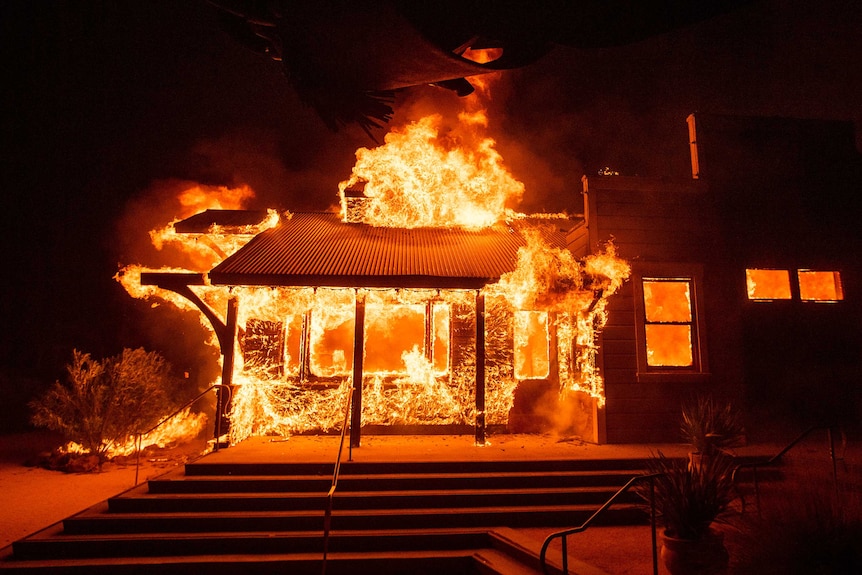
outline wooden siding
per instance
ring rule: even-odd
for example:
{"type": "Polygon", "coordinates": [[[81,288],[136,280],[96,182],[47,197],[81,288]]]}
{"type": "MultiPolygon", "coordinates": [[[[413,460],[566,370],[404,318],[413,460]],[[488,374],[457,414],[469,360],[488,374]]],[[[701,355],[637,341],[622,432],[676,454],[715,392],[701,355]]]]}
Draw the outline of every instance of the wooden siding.
{"type": "Polygon", "coordinates": [[[606,241],[613,240],[621,257],[643,261],[700,261],[705,247],[711,245],[715,236],[715,224],[714,213],[702,188],[694,181],[681,182],[654,178],[631,178],[614,176],[585,180],[585,211],[591,251],[596,252],[606,241]]]}
{"type": "MultiPolygon", "coordinates": [[[[599,251],[607,241],[614,240],[618,255],[633,263],[666,263],[701,264],[716,250],[716,214],[703,187],[696,181],[617,177],[584,178],[585,217],[591,252],[599,251]]],[[[674,442],[679,440],[680,401],[691,396],[708,378],[650,375],[649,381],[639,381],[636,330],[637,310],[632,278],[608,303],[608,321],[601,335],[601,363],[607,399],[605,414],[606,439],[610,443],[674,442]]]]}

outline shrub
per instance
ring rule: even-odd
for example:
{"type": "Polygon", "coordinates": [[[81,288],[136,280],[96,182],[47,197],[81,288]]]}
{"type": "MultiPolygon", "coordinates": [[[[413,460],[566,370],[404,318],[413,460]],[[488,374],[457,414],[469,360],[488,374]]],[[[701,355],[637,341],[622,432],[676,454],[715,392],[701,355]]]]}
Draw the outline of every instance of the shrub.
{"type": "Polygon", "coordinates": [[[823,482],[820,477],[804,477],[799,484],[786,488],[765,512],[762,518],[750,517],[741,534],[731,572],[738,575],[846,575],[862,573],[862,500],[859,493],[854,491],[836,492],[828,482],[823,482]]]}
{"type": "Polygon", "coordinates": [[[89,453],[97,455],[102,462],[111,446],[128,441],[130,437],[147,430],[173,409],[176,404],[172,396],[176,381],[171,375],[170,365],[158,354],[140,349],[125,349],[118,355],[101,361],[95,360],[88,354],[74,350],[72,361],[66,366],[67,382],[57,381],[41,396],[31,402],[33,425],[59,432],[69,441],[79,443],[89,453]]]}

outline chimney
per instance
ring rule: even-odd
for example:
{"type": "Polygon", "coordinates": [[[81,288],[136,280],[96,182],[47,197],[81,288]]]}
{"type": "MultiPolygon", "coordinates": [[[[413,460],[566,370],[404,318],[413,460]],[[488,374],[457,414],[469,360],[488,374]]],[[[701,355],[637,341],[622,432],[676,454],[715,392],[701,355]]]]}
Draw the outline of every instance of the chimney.
{"type": "Polygon", "coordinates": [[[687,118],[690,145],[690,149],[692,173],[692,178],[697,180],[700,176],[700,171],[698,153],[695,114],[690,114],[687,118]]]}
{"type": "Polygon", "coordinates": [[[343,211],[346,223],[364,223],[368,198],[364,194],[364,189],[366,182],[360,181],[344,190],[343,197],[343,211]]]}

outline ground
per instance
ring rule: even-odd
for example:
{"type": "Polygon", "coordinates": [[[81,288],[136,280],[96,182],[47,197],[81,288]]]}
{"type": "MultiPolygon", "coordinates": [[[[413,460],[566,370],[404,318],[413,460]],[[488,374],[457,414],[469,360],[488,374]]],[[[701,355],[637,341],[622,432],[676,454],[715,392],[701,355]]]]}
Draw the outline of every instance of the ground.
{"type": "Polygon", "coordinates": [[[136,476],[140,483],[150,477],[161,474],[182,463],[188,455],[188,450],[179,450],[169,457],[141,457],[140,468],[136,470],[135,459],[105,463],[101,471],[90,473],[68,473],[45,469],[31,464],[39,455],[60,444],[60,440],[49,432],[33,432],[0,436],[0,492],[3,496],[0,512],[0,548],[86,508],[135,486],[136,476]]]}
{"type": "MultiPolygon", "coordinates": [[[[142,457],[138,470],[133,460],[107,462],[99,473],[65,473],[24,465],[37,454],[56,445],[58,438],[46,433],[23,434],[0,436],[0,491],[3,495],[3,504],[0,508],[0,548],[134,486],[136,481],[141,482],[181,465],[192,455],[189,447],[142,457]]],[[[682,445],[650,446],[594,446],[547,436],[499,436],[490,438],[490,445],[477,451],[471,436],[439,437],[433,443],[437,448],[420,446],[415,438],[390,436],[385,438],[363,437],[363,448],[350,452],[345,448],[344,458],[352,457],[357,460],[387,457],[395,453],[410,459],[431,459],[444,448],[449,454],[468,451],[473,458],[496,458],[502,453],[529,453],[539,458],[561,450],[573,457],[598,457],[627,450],[631,456],[644,455],[659,447],[672,453],[686,450],[682,445]]],[[[568,539],[569,555],[614,575],[640,575],[652,572],[652,563],[649,527],[592,528],[568,539]]],[[[830,485],[831,467],[823,433],[817,433],[787,455],[788,464],[782,470],[792,479],[795,473],[802,473],[795,482],[809,490],[813,482],[830,485]]],[[[862,451],[859,447],[858,436],[854,435],[847,444],[836,442],[839,475],[850,494],[862,494],[862,451]]],[[[244,449],[226,449],[215,455],[219,458],[238,457],[243,452],[295,450],[297,442],[254,438],[244,444],[244,449]]],[[[311,453],[336,456],[331,439],[308,438],[304,443],[311,453]]],[[[764,502],[783,498],[776,485],[763,485],[764,502]]],[[[732,554],[740,536],[739,531],[722,527],[732,554]]],[[[523,531],[540,542],[553,530],[537,528],[523,531]]],[[[781,445],[769,444],[756,447],[767,453],[777,453],[781,445]]],[[[660,565],[658,573],[665,574],[664,566],[660,565]]]]}

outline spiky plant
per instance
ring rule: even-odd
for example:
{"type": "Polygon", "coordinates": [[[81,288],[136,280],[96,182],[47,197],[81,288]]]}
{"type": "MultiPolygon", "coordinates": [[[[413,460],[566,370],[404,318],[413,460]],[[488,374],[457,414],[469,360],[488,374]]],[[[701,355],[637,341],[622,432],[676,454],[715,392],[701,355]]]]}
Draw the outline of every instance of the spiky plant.
{"type": "Polygon", "coordinates": [[[719,452],[726,452],[730,449],[742,445],[744,438],[744,429],[740,413],[729,403],[720,403],[710,396],[700,396],[682,405],[682,422],[680,430],[683,439],[692,445],[693,451],[708,456],[712,456],[719,452]]]}
{"type": "MultiPolygon", "coordinates": [[[[733,461],[731,457],[720,453],[696,466],[689,465],[685,460],[666,457],[663,453],[659,453],[649,460],[647,467],[649,473],[658,474],[654,481],[654,499],[657,513],[669,536],[681,539],[699,540],[707,533],[714,522],[726,520],[732,503],[737,497],[732,479],[733,461]]],[[[650,499],[649,483],[642,483],[636,492],[648,503],[650,499]]]]}

